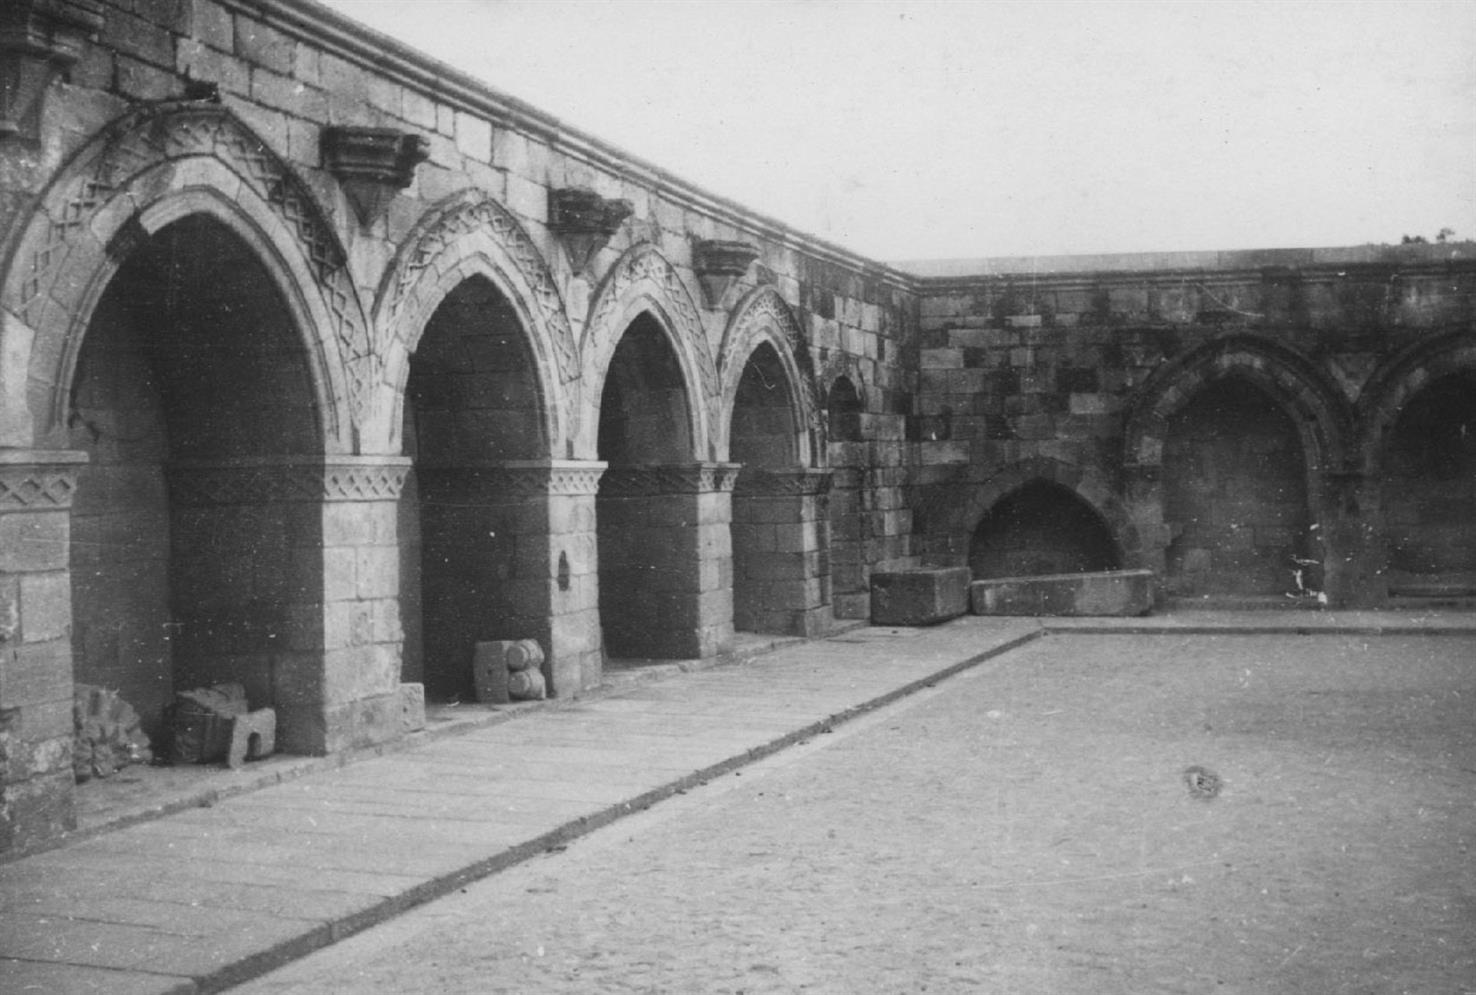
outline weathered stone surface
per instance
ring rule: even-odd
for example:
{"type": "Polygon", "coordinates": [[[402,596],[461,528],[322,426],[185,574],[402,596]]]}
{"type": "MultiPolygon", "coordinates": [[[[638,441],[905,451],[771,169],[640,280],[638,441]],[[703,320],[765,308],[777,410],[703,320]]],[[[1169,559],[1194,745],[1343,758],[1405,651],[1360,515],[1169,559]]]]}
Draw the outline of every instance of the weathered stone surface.
{"type": "Polygon", "coordinates": [[[1135,616],[1148,613],[1153,607],[1155,592],[1155,576],[1150,570],[1126,570],[1090,573],[983,579],[970,583],[971,612],[977,615],[1055,616],[1135,616]]]}
{"type": "Polygon", "coordinates": [[[871,579],[871,620],[873,625],[930,625],[959,616],[968,610],[968,587],[970,576],[967,566],[946,568],[925,568],[873,573],[871,579]]]}

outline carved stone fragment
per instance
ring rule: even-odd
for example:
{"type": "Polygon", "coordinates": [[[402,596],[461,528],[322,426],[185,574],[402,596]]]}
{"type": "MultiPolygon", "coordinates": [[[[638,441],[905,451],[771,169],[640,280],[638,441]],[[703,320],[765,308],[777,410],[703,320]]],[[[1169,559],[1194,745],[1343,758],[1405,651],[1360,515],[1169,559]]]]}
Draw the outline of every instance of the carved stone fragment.
{"type": "Polygon", "coordinates": [[[429,156],[428,142],[421,136],[386,128],[340,126],[324,129],[321,144],[324,167],[338,178],[362,225],[368,226],[383,210],[397,191],[409,186],[413,179],[416,167],[429,156]]]}
{"type": "Polygon", "coordinates": [[[505,703],[511,700],[528,700],[541,699],[546,696],[546,686],[540,669],[545,659],[542,649],[536,640],[518,640],[514,641],[489,641],[476,643],[473,657],[474,683],[477,700],[484,703],[505,703]]]}
{"type": "Polygon", "coordinates": [[[549,227],[562,241],[571,266],[575,273],[584,273],[595,255],[605,246],[633,211],[633,205],[624,199],[606,199],[593,191],[581,188],[562,188],[549,191],[549,227]]]}
{"type": "Polygon", "coordinates": [[[7,0],[0,8],[0,138],[16,135],[33,139],[38,137],[41,106],[50,84],[68,70],[81,56],[85,42],[94,37],[104,26],[103,6],[96,0],[7,0]]]}
{"type": "Polygon", "coordinates": [[[695,244],[693,265],[702,286],[706,305],[713,310],[720,307],[727,292],[734,282],[743,276],[759,254],[757,248],[745,242],[714,240],[703,240],[695,244]]]}

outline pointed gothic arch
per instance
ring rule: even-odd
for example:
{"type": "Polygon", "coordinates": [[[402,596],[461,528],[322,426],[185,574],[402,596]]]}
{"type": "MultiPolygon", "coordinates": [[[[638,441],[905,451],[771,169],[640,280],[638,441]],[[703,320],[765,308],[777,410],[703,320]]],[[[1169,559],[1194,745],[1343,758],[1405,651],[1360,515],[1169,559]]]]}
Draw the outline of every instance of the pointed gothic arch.
{"type": "Polygon", "coordinates": [[[103,289],[133,247],[174,221],[193,213],[205,214],[229,228],[260,258],[291,312],[307,350],[326,452],[352,452],[356,428],[368,419],[378,365],[344,247],[307,186],[267,144],[224,107],[172,101],[140,108],[113,122],[78,151],[62,169],[7,248],[5,278],[0,294],[5,320],[0,339],[0,420],[5,426],[4,444],[52,446],[64,436],[67,393],[82,337],[103,289]]]}
{"type": "Polygon", "coordinates": [[[1230,376],[1243,378],[1273,399],[1294,421],[1312,470],[1336,469],[1344,466],[1348,453],[1349,406],[1331,381],[1310,359],[1278,343],[1252,335],[1233,335],[1215,340],[1155,371],[1137,391],[1129,409],[1124,437],[1125,462],[1131,467],[1161,467],[1170,418],[1191,401],[1202,387],[1230,376]]]}
{"type": "Polygon", "coordinates": [[[798,324],[785,301],[773,287],[760,287],[745,297],[736,308],[724,334],[719,351],[718,368],[721,386],[716,426],[719,436],[716,441],[719,453],[729,453],[731,444],[731,425],[740,385],[750,358],[764,344],[771,346],[784,373],[790,406],[799,429],[797,463],[806,466],[819,465],[823,451],[824,431],[813,367],[798,324]]]}
{"type": "Polygon", "coordinates": [[[572,434],[575,452],[589,459],[596,453],[600,409],[606,376],[622,335],[636,320],[646,314],[659,327],[677,359],[687,394],[694,459],[712,459],[716,450],[713,432],[716,400],[720,393],[718,372],[695,301],[675,269],[653,244],[643,243],[630,249],[616,262],[595,295],[580,344],[580,391],[572,434]]]}
{"type": "Polygon", "coordinates": [[[450,195],[431,208],[406,238],[383,279],[373,307],[374,326],[385,361],[384,387],[391,395],[377,410],[385,411],[386,421],[382,426],[389,451],[399,451],[403,401],[410,360],[431,317],[443,301],[469,278],[485,278],[516,311],[532,354],[542,402],[542,420],[550,454],[563,456],[569,448],[568,386],[579,377],[578,349],[558,284],[530,235],[503,206],[479,191],[469,190],[450,195]]]}

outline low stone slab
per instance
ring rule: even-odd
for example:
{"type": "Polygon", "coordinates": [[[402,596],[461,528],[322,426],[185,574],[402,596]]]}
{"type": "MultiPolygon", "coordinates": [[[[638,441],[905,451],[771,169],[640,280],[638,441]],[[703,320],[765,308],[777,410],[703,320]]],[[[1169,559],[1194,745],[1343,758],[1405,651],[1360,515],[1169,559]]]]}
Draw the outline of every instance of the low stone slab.
{"type": "Polygon", "coordinates": [[[968,612],[970,572],[967,567],[944,567],[873,573],[871,577],[871,621],[873,625],[921,626],[935,624],[968,612]]]}
{"type": "Polygon", "coordinates": [[[1050,616],[1134,616],[1146,614],[1153,608],[1155,581],[1153,571],[1143,569],[1070,574],[984,579],[973,581],[970,587],[971,612],[976,615],[1050,616]]]}

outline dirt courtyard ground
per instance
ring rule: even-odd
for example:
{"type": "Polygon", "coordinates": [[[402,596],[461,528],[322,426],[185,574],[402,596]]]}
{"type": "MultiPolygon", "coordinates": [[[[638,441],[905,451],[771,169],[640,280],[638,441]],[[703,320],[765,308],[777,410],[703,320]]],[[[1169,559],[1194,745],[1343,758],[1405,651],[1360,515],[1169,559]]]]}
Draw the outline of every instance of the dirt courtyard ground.
{"type": "Polygon", "coordinates": [[[863,719],[333,947],[245,986],[247,992],[758,992],[1243,993],[1476,994],[1476,639],[1468,636],[1051,635],[863,719]]]}

